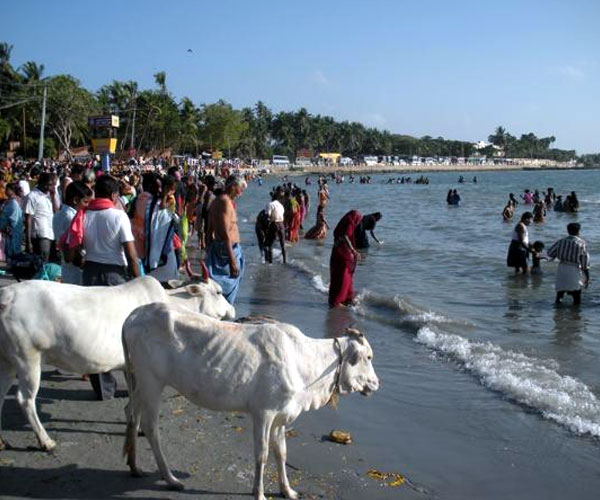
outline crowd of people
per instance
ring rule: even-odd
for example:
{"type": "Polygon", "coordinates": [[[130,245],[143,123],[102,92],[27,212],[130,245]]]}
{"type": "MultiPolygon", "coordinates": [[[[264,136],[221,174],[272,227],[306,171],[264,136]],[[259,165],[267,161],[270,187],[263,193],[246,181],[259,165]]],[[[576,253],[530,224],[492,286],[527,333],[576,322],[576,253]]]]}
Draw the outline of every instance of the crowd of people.
{"type": "MultiPolygon", "coordinates": [[[[530,242],[528,228],[532,222],[540,224],[545,222],[548,211],[575,213],[579,211],[580,207],[577,194],[573,191],[566,196],[564,202],[561,195],[556,195],[554,189],[550,187],[543,193],[536,190],[525,189],[521,197],[523,204],[533,206],[532,211],[525,211],[513,231],[507,255],[507,266],[515,269],[515,273],[528,274],[542,274],[541,264],[542,260],[559,259],[559,264],[555,281],[556,295],[556,304],[560,303],[566,293],[573,297],[574,304],[581,304],[581,291],[588,286],[590,281],[589,268],[589,254],[585,240],[580,235],[581,227],[579,223],[572,222],[567,225],[567,236],[554,243],[544,255],[545,244],[541,241],[530,242]],[[529,258],[530,254],[532,258],[532,265],[529,269],[529,258]]],[[[515,207],[520,203],[511,192],[502,213],[504,221],[511,221],[514,215],[515,207]]]]}
{"type": "MultiPolygon", "coordinates": [[[[549,211],[560,212],[575,213],[579,211],[580,207],[578,198],[576,193],[572,191],[564,197],[564,201],[562,195],[557,195],[552,187],[548,187],[546,191],[540,193],[537,189],[533,191],[526,189],[520,196],[523,204],[532,206],[533,221],[537,223],[544,222],[549,211]]],[[[505,221],[512,220],[516,207],[519,203],[513,193],[509,193],[509,197],[502,211],[502,216],[505,221]]]]}
{"type": "MultiPolygon", "coordinates": [[[[382,243],[374,234],[375,226],[383,215],[378,212],[364,216],[356,210],[351,210],[343,216],[334,229],[334,239],[330,262],[329,306],[350,305],[354,299],[353,276],[360,256],[359,251],[369,248],[368,233],[378,244],[382,243]]],[[[303,227],[303,223],[308,212],[310,198],[307,192],[289,181],[271,190],[271,201],[257,216],[255,227],[259,247],[266,263],[273,263],[273,245],[277,239],[280,243],[283,264],[287,263],[285,246],[299,242],[299,233],[303,227]]],[[[319,176],[318,180],[316,224],[304,233],[304,239],[324,240],[330,227],[325,216],[325,211],[330,199],[326,176],[319,176]]],[[[305,180],[305,186],[311,185],[312,181],[309,176],[305,180]]]]}
{"type": "MultiPolygon", "coordinates": [[[[115,285],[146,273],[165,283],[185,273],[190,278],[198,278],[187,251],[189,237],[196,233],[199,250],[204,251],[203,265],[211,277],[221,285],[225,298],[234,304],[246,264],[241,246],[235,199],[243,193],[249,179],[233,174],[226,165],[217,175],[196,169],[154,165],[147,169],[129,165],[118,166],[109,174],[89,164],[41,165],[37,164],[4,167],[0,181],[0,199],[4,200],[0,214],[0,228],[4,257],[10,266],[29,261],[28,256],[35,256],[41,264],[59,266],[62,282],[83,285],[115,285]]],[[[544,242],[530,243],[527,228],[531,222],[543,223],[549,210],[571,212],[579,211],[579,202],[574,191],[563,199],[550,187],[544,192],[525,190],[518,201],[512,192],[503,211],[503,219],[510,221],[518,204],[531,205],[533,209],[524,213],[514,229],[506,264],[522,274],[529,271],[529,256],[533,259],[532,274],[541,272],[540,262],[546,258],[558,258],[561,263],[556,293],[569,292],[579,303],[581,287],[575,290],[572,263],[582,273],[581,286],[589,282],[589,257],[585,243],[579,236],[580,226],[570,224],[568,228],[571,244],[554,244],[544,256],[544,242]]],[[[311,200],[307,189],[312,183],[310,176],[305,179],[305,190],[287,179],[270,192],[270,201],[257,217],[255,227],[260,250],[265,263],[273,263],[273,246],[278,241],[283,263],[288,261],[286,246],[298,244],[301,239],[324,240],[330,227],[325,213],[331,198],[328,187],[328,176],[318,176],[315,225],[304,231],[311,200]]],[[[380,244],[373,231],[381,216],[379,212],[363,216],[358,210],[351,210],[343,216],[333,230],[333,244],[330,261],[329,306],[348,304],[354,300],[353,277],[361,251],[369,246],[369,236],[380,244]]],[[[459,205],[460,196],[455,188],[446,195],[448,205],[459,205]]],[[[359,182],[370,183],[370,177],[364,176],[359,182]]],[[[333,174],[330,178],[340,183],[340,177],[333,174]]]]}

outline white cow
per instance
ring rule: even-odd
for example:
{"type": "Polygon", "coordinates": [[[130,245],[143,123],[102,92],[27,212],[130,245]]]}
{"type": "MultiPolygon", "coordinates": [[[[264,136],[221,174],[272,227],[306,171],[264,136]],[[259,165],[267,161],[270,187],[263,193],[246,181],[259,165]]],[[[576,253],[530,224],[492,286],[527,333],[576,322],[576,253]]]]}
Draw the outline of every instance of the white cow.
{"type": "MultiPolygon", "coordinates": [[[[17,374],[19,385],[17,399],[37,437],[42,449],[51,450],[56,444],[47,434],[38,417],[35,405],[35,399],[39,388],[42,362],[75,373],[100,373],[125,368],[121,337],[122,325],[130,313],[138,306],[159,301],[167,301],[217,317],[234,318],[235,310],[222,296],[220,286],[212,280],[192,284],[172,290],[165,290],[153,277],[143,277],[115,287],[85,287],[38,280],[19,283],[0,289],[0,416],[5,396],[17,374]]],[[[6,447],[0,435],[0,450],[6,447]]]]}
{"type": "Polygon", "coordinates": [[[297,494],[289,485],[285,467],[286,455],[285,426],[291,423],[304,411],[321,407],[340,394],[358,392],[367,395],[378,389],[379,383],[372,365],[372,350],[365,337],[356,330],[348,330],[349,335],[334,339],[316,339],[305,337],[297,327],[282,323],[242,324],[215,320],[203,315],[189,312],[169,304],[154,303],[140,307],[131,314],[123,326],[123,341],[130,398],[130,408],[124,452],[133,475],[140,475],[136,462],[136,436],[140,424],[149,441],[162,476],[172,488],[182,489],[183,485],[170,471],[160,446],[158,427],[159,404],[163,388],[168,385],[174,388],[196,405],[218,411],[237,411],[250,413],[254,426],[255,473],[254,494],[257,499],[264,500],[263,473],[267,459],[269,440],[273,442],[279,473],[279,482],[282,494],[289,498],[297,498],[297,494]]]}

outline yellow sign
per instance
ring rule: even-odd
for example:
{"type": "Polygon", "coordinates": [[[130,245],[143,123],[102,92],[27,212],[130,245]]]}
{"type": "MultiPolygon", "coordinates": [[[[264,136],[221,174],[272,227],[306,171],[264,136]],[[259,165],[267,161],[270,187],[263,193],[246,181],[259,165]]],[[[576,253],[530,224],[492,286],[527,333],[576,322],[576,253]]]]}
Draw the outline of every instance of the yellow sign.
{"type": "Polygon", "coordinates": [[[331,162],[333,163],[337,163],[342,154],[338,153],[320,153],[319,156],[320,158],[333,161],[331,162]]]}
{"type": "Polygon", "coordinates": [[[212,159],[214,159],[218,160],[223,158],[223,152],[219,151],[214,151],[212,154],[212,159]]]}
{"type": "Polygon", "coordinates": [[[106,153],[115,153],[117,144],[117,138],[101,138],[99,139],[92,139],[92,144],[94,152],[99,154],[106,153]]]}

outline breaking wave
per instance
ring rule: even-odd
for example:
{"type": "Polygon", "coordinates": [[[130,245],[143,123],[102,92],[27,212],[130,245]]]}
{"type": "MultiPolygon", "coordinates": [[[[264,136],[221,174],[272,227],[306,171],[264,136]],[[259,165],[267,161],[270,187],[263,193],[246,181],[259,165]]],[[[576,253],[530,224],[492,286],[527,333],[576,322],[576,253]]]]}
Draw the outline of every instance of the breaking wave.
{"type": "Polygon", "coordinates": [[[422,308],[412,303],[405,298],[400,296],[385,296],[365,289],[356,297],[354,311],[358,314],[367,318],[401,327],[418,328],[425,325],[458,325],[464,327],[472,327],[473,325],[466,321],[461,321],[455,320],[437,312],[422,308]]]}
{"type": "MultiPolygon", "coordinates": [[[[458,327],[460,331],[475,328],[472,323],[451,318],[440,313],[417,306],[402,296],[387,296],[365,289],[356,296],[353,312],[368,319],[384,323],[416,333],[415,340],[436,352],[446,355],[474,375],[485,387],[498,392],[510,399],[537,411],[546,419],[554,421],[578,435],[590,435],[600,438],[600,401],[588,387],[578,379],[560,374],[558,361],[533,358],[521,353],[503,349],[491,343],[471,341],[459,335],[443,331],[458,327]]],[[[306,277],[316,291],[328,293],[328,284],[303,261],[293,260],[289,263],[294,269],[306,277]]]]}
{"type": "Polygon", "coordinates": [[[312,271],[310,267],[302,261],[294,259],[289,262],[289,265],[301,274],[306,276],[309,280],[312,286],[318,291],[326,294],[329,290],[329,285],[324,282],[321,275],[312,271]]]}
{"type": "Polygon", "coordinates": [[[573,377],[562,375],[557,371],[559,367],[556,361],[545,361],[527,356],[523,354],[503,349],[490,343],[470,341],[460,336],[441,332],[427,326],[419,329],[415,340],[435,351],[445,354],[458,363],[478,378],[484,386],[499,392],[516,401],[540,412],[543,417],[561,424],[573,432],[581,435],[588,434],[600,438],[600,401],[585,384],[573,377]]]}

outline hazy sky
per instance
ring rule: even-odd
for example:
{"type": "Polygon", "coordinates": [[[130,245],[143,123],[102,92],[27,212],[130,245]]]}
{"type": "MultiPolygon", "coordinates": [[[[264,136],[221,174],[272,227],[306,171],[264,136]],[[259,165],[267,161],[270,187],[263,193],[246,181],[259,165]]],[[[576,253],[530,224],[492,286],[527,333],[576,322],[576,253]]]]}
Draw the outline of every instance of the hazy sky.
{"type": "Polygon", "coordinates": [[[274,111],[307,108],[311,114],[325,114],[404,134],[470,140],[486,139],[499,124],[516,136],[533,131],[538,136],[555,135],[557,148],[577,149],[578,153],[600,152],[600,0],[501,0],[441,0],[247,1],[61,0],[14,0],[3,3],[0,40],[13,44],[12,62],[15,67],[31,59],[46,66],[45,76],[63,73],[75,75],[90,91],[114,80],[137,80],[142,88],[154,87],[153,73],[166,70],[168,89],[177,97],[189,96],[197,105],[223,98],[237,108],[251,106],[261,99],[274,111]]]}

